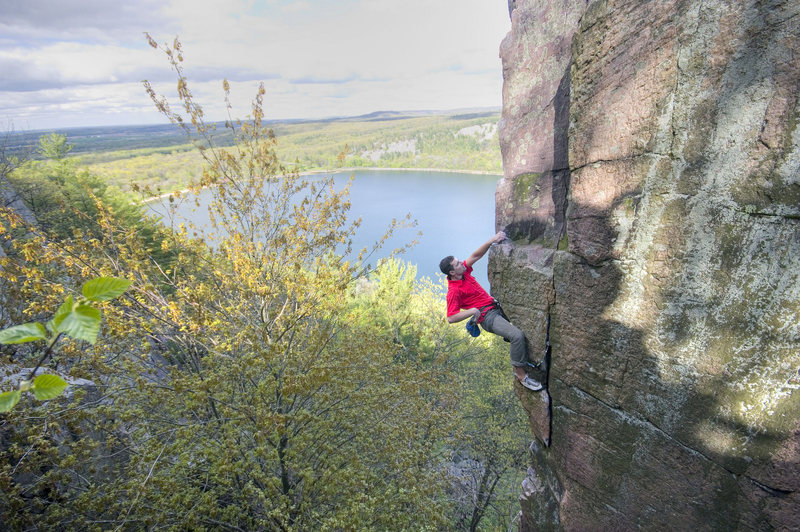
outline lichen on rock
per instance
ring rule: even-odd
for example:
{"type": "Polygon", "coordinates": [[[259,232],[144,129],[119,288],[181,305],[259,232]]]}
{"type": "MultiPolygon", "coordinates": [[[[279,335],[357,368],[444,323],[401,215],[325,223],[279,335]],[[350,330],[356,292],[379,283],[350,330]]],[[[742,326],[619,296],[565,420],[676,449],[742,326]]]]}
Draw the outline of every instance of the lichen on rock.
{"type": "Polygon", "coordinates": [[[491,251],[489,270],[492,291],[527,336],[535,359],[548,338],[553,348],[547,401],[520,394],[530,417],[535,446],[523,507],[521,529],[790,529],[800,527],[800,166],[798,87],[800,83],[800,5],[796,2],[662,0],[644,3],[627,0],[564,1],[518,0],[513,3],[511,31],[501,45],[505,98],[499,132],[505,175],[497,191],[497,224],[513,241],[491,251]]]}

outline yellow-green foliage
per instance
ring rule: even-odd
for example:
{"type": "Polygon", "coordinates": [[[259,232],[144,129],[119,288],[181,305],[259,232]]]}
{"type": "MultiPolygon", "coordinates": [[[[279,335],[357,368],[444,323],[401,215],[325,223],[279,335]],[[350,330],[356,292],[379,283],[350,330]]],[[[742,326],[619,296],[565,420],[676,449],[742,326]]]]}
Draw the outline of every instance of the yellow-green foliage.
{"type": "MultiPolygon", "coordinates": [[[[359,121],[344,120],[275,125],[272,129],[280,141],[276,148],[278,159],[286,166],[303,172],[355,167],[403,168],[434,168],[502,173],[499,146],[497,135],[485,140],[474,136],[456,134],[461,130],[471,126],[497,123],[498,114],[489,114],[482,117],[439,115],[391,120],[359,121]],[[395,143],[414,142],[412,151],[395,152],[385,149],[395,143]],[[382,146],[385,152],[375,161],[367,155],[370,151],[379,154],[382,146]]],[[[202,175],[203,157],[190,142],[155,148],[96,152],[74,157],[92,172],[123,190],[128,190],[132,184],[164,189],[181,188],[202,175]]],[[[230,143],[231,135],[215,132],[224,145],[230,143]]]]}
{"type": "Polygon", "coordinates": [[[469,337],[462,323],[452,327],[444,319],[446,281],[435,283],[426,278],[417,281],[415,267],[393,258],[380,263],[369,279],[360,281],[355,288],[354,311],[360,322],[373,325],[376,335],[395,346],[394,361],[444,368],[442,376],[448,380],[455,418],[450,429],[452,438],[437,443],[445,446],[452,472],[448,494],[453,503],[448,519],[449,529],[470,530],[480,522],[488,529],[508,530],[518,510],[519,483],[524,475],[529,437],[524,412],[512,390],[512,375],[507,344],[500,337],[485,333],[476,338],[469,337]]]}
{"type": "MultiPolygon", "coordinates": [[[[337,245],[347,248],[358,225],[347,220],[348,191],[336,192],[326,180],[307,180],[281,165],[275,136],[262,125],[260,91],[251,123],[235,124],[236,149],[221,149],[208,140],[200,106],[193,101],[182,73],[179,43],[165,49],[177,74],[183,114],[174,113],[151,91],[157,106],[172,122],[196,126],[206,166],[194,187],[213,185],[212,219],[217,233],[214,248],[190,237],[192,229],[156,232],[149,220],[124,216],[99,196],[86,192],[96,203],[91,219],[69,233],[35,231],[7,209],[0,209],[0,238],[15,236],[0,264],[0,306],[8,310],[0,326],[39,320],[85,278],[114,276],[132,281],[126,297],[106,305],[104,330],[94,347],[67,341],[54,360],[60,371],[94,384],[70,387],[63,397],[44,403],[20,403],[2,419],[3,435],[0,445],[0,510],[6,527],[78,530],[136,529],[355,530],[447,530],[467,527],[480,515],[502,530],[508,528],[516,484],[509,472],[524,471],[525,427],[513,405],[507,349],[488,334],[472,341],[461,328],[448,326],[443,318],[442,285],[417,282],[399,261],[385,262],[371,275],[332,252],[337,245]],[[487,474],[486,487],[456,479],[449,466],[465,457],[483,466],[472,470],[487,474]]],[[[37,354],[16,346],[1,347],[8,366],[27,367],[37,354]]]]}

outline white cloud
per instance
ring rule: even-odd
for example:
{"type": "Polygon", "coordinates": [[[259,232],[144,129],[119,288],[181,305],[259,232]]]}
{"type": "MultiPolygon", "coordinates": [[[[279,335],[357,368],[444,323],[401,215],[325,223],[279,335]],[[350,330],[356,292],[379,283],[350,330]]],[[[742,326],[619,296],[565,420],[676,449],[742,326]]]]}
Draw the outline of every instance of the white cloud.
{"type": "Polygon", "coordinates": [[[164,31],[169,27],[169,21],[161,15],[163,3],[159,0],[137,0],[133,2],[112,2],[105,0],[25,0],[0,2],[0,33],[7,38],[23,39],[29,44],[58,40],[77,40],[110,43],[118,43],[122,40],[139,39],[143,30],[164,31]]]}
{"type": "Polygon", "coordinates": [[[213,120],[222,107],[218,81],[224,77],[234,81],[232,90],[241,117],[248,112],[257,81],[265,80],[267,115],[276,118],[304,118],[361,114],[377,110],[436,109],[500,105],[502,81],[498,47],[510,24],[505,6],[483,0],[464,0],[455,4],[438,0],[342,0],[338,2],[267,0],[174,0],[160,4],[152,0],[138,0],[124,4],[97,0],[60,2],[50,15],[37,18],[49,2],[34,0],[31,8],[0,9],[1,30],[0,69],[8,74],[0,82],[0,112],[13,119],[17,112],[29,118],[34,127],[118,122],[135,118],[139,124],[152,115],[140,109],[150,102],[137,82],[143,78],[174,85],[165,56],[147,46],[141,32],[149,30],[157,41],[171,41],[178,34],[183,44],[186,71],[196,96],[213,120]],[[70,8],[87,16],[72,15],[70,8]],[[205,95],[218,101],[204,100],[205,95]]]}
{"type": "Polygon", "coordinates": [[[40,129],[85,125],[142,124],[163,122],[139,83],[118,83],[111,85],[99,85],[71,87],[67,89],[50,89],[27,93],[0,92],[0,117],[15,124],[16,128],[21,130],[40,129]]]}
{"type": "Polygon", "coordinates": [[[0,82],[0,90],[35,90],[41,88],[59,88],[74,85],[137,81],[148,77],[159,76],[163,78],[164,69],[155,55],[146,51],[108,45],[86,44],[71,42],[61,42],[41,47],[34,52],[25,48],[17,48],[0,50],[0,69],[8,73],[0,82]]]}

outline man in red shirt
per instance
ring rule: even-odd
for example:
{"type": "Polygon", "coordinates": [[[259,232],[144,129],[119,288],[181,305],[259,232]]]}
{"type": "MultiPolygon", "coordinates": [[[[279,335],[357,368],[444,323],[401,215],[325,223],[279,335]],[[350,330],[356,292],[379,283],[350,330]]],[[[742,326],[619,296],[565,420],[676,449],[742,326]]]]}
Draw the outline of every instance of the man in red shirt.
{"type": "Polygon", "coordinates": [[[527,353],[524,333],[508,321],[495,301],[480,285],[472,275],[472,265],[485,255],[492,244],[501,242],[507,237],[501,230],[462,262],[451,255],[444,258],[440,263],[440,269],[448,277],[447,310],[447,319],[449,323],[456,323],[468,319],[474,319],[484,330],[501,336],[510,342],[510,356],[515,375],[523,386],[533,391],[540,391],[543,387],[541,383],[527,375],[525,370],[527,363],[527,353]]]}

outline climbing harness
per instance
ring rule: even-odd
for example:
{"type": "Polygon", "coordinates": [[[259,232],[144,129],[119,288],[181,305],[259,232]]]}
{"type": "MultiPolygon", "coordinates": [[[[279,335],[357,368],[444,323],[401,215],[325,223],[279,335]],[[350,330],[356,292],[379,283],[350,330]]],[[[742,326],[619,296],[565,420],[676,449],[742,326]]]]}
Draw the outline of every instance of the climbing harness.
{"type": "MultiPolygon", "coordinates": [[[[493,303],[478,308],[479,312],[479,316],[485,316],[490,310],[497,310],[500,314],[506,321],[510,321],[504,312],[498,301],[495,299],[493,303]]],[[[480,328],[477,322],[477,317],[473,316],[466,324],[466,331],[473,337],[478,337],[480,334],[480,328]]],[[[503,338],[507,343],[510,340],[503,338]]]]}

